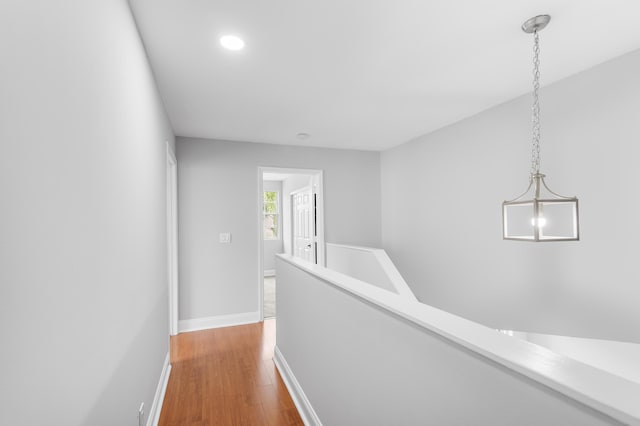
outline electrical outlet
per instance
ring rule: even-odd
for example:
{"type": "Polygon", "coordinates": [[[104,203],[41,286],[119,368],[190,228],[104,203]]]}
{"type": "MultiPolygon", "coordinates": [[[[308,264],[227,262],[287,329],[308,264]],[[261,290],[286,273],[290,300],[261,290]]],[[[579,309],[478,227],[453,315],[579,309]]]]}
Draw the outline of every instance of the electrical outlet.
{"type": "Polygon", "coordinates": [[[144,408],[144,402],[142,402],[139,408],[138,415],[138,426],[144,426],[144,419],[145,415],[144,408]]]}
{"type": "Polygon", "coordinates": [[[229,233],[220,233],[219,236],[219,242],[222,243],[230,243],[231,241],[231,234],[229,233]]]}

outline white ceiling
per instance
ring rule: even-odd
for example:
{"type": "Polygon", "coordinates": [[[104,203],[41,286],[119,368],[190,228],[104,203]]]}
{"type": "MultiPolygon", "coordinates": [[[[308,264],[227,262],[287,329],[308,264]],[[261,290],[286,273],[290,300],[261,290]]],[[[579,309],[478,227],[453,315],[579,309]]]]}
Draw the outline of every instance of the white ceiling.
{"type": "Polygon", "coordinates": [[[640,47],[640,0],[392,0],[130,0],[176,135],[183,136],[309,146],[383,150],[452,123],[530,91],[531,81],[532,37],[519,30],[522,21],[544,12],[553,16],[550,24],[541,34],[541,69],[543,86],[640,47]],[[217,39],[226,34],[240,35],[246,42],[245,50],[235,52],[223,49],[217,39]],[[308,139],[297,139],[298,132],[311,134],[308,139]]]}

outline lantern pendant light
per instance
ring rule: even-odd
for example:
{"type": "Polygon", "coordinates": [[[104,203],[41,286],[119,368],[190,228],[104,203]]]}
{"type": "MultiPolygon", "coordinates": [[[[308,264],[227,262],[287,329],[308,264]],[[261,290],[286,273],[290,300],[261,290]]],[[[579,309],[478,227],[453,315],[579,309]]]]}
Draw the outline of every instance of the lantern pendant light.
{"type": "Polygon", "coordinates": [[[561,241],[579,241],[578,199],[574,197],[568,197],[557,194],[550,189],[545,182],[545,175],[540,172],[540,123],[539,114],[540,110],[539,101],[539,39],[538,32],[546,27],[550,20],[550,15],[540,15],[527,20],[522,26],[522,31],[534,35],[533,103],[532,110],[532,161],[528,188],[523,194],[512,200],[503,202],[503,239],[512,240],[540,242],[561,241]]]}

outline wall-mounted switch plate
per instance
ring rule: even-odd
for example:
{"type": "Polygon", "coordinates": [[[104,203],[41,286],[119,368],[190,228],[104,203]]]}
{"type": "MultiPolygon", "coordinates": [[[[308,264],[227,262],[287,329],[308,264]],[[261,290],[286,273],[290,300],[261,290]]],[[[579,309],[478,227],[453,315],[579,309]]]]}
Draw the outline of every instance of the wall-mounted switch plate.
{"type": "Polygon", "coordinates": [[[222,243],[230,243],[231,241],[231,234],[229,233],[220,233],[219,236],[219,242],[222,243]]]}

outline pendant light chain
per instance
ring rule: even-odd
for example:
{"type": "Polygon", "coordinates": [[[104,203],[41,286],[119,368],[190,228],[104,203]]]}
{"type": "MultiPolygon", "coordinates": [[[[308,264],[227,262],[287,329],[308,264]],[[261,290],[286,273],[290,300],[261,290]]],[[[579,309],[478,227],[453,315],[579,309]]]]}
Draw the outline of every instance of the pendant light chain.
{"type": "Polygon", "coordinates": [[[534,36],[533,54],[533,103],[531,107],[532,134],[531,151],[531,166],[529,182],[526,190],[517,197],[502,203],[502,215],[503,239],[509,240],[539,242],[566,241],[579,241],[578,197],[563,196],[551,190],[545,181],[545,175],[540,172],[541,161],[540,142],[541,136],[539,95],[540,83],[540,57],[539,32],[545,28],[552,18],[548,15],[538,15],[529,19],[522,24],[521,28],[526,34],[534,36]]]}
{"type": "Polygon", "coordinates": [[[540,77],[539,64],[540,64],[539,57],[540,49],[538,32],[534,30],[534,41],[533,78],[533,94],[532,117],[532,121],[533,125],[532,130],[532,151],[531,174],[532,176],[538,174],[540,170],[540,115],[539,94],[538,94],[540,85],[539,81],[540,77]]]}

